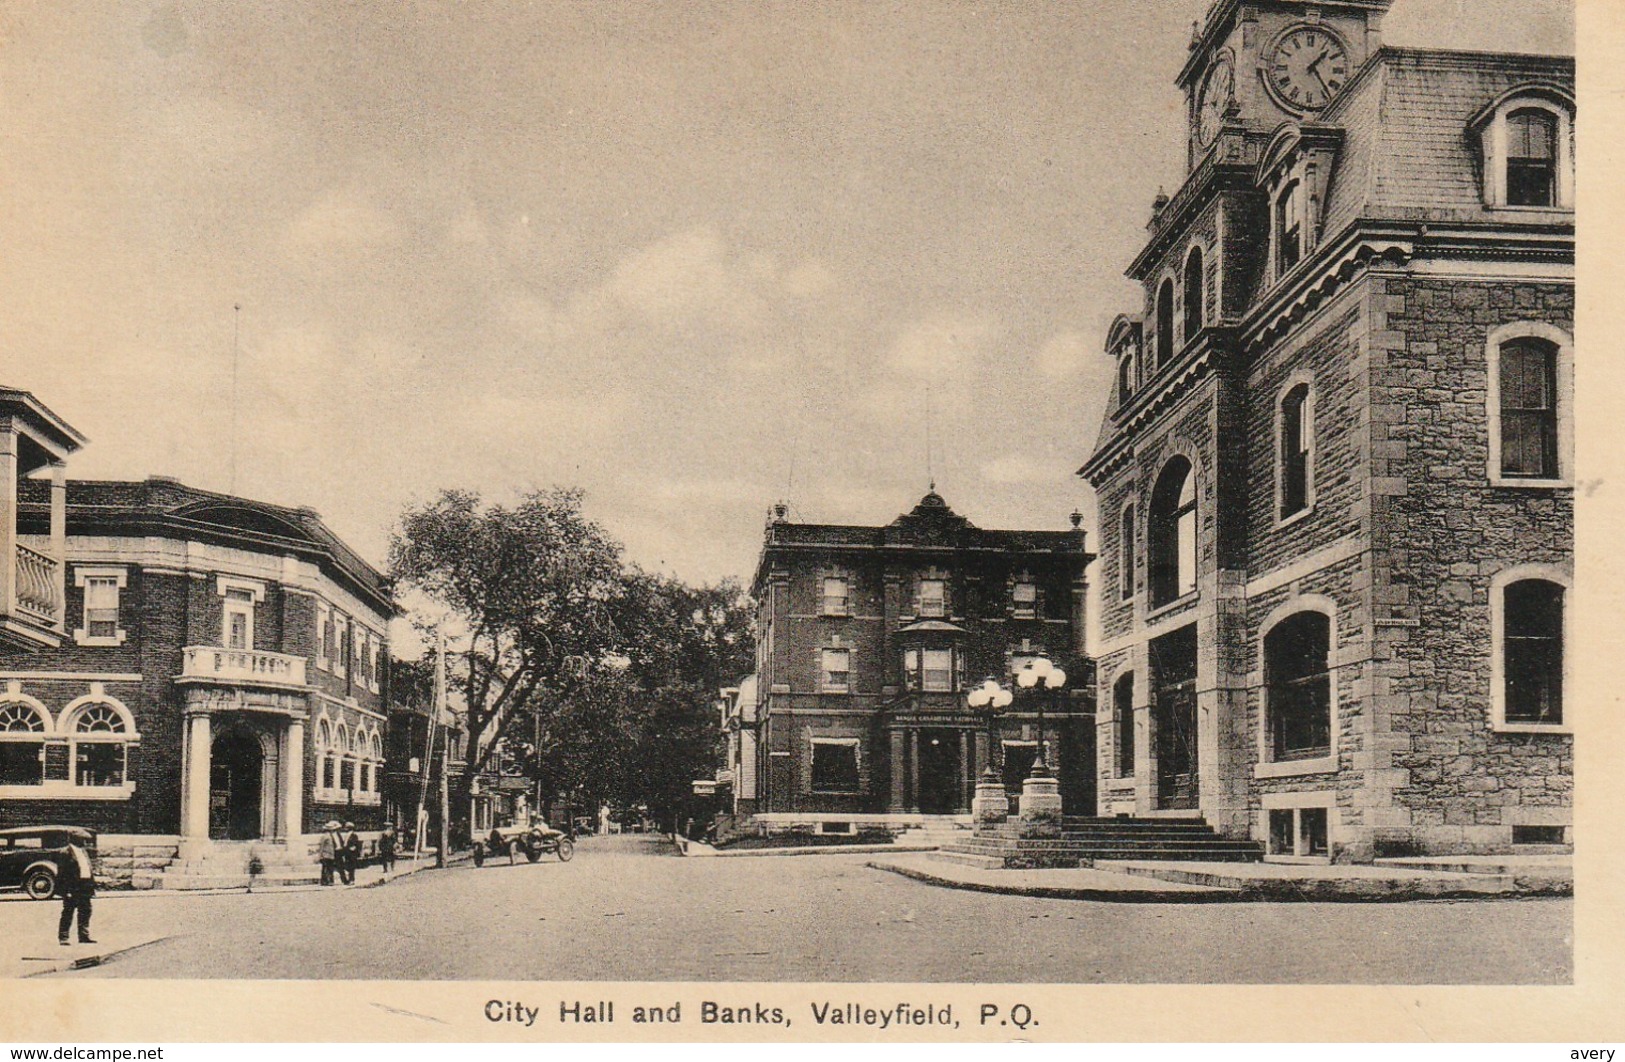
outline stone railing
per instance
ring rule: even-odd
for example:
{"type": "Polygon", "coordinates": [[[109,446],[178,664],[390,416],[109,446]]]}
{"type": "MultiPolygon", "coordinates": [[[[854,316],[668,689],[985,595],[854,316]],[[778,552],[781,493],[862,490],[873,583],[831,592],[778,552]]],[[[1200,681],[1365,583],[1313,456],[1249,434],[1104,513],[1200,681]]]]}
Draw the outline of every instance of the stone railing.
{"type": "Polygon", "coordinates": [[[184,648],[184,661],[181,679],[203,679],[234,682],[299,686],[306,685],[306,658],[273,652],[197,646],[184,648]]]}
{"type": "Polygon", "coordinates": [[[58,579],[59,561],[19,543],[16,558],[15,606],[17,611],[32,619],[53,627],[59,625],[62,615],[62,603],[58,594],[58,579]]]}

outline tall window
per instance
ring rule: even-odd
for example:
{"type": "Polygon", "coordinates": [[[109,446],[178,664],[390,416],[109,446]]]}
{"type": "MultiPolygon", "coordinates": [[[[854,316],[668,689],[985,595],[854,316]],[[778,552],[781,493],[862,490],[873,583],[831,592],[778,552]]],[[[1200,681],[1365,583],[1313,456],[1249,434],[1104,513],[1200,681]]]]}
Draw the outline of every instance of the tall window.
{"type": "Polygon", "coordinates": [[[254,595],[248,590],[228,589],[225,594],[223,613],[223,643],[225,648],[251,650],[254,644],[254,595]]]}
{"type": "Polygon", "coordinates": [[[1113,707],[1117,730],[1117,757],[1116,772],[1118,777],[1133,777],[1136,769],[1135,762],[1134,714],[1133,710],[1134,682],[1132,671],[1119,677],[1113,687],[1113,707]]]}
{"type": "Polygon", "coordinates": [[[947,614],[946,591],[946,584],[944,580],[935,578],[920,579],[918,586],[918,615],[922,617],[942,617],[947,614]]]}
{"type": "Polygon", "coordinates": [[[21,785],[37,786],[43,784],[44,776],[45,721],[31,705],[13,702],[0,704],[0,785],[10,786],[21,785]]]}
{"type": "Polygon", "coordinates": [[[1135,534],[1134,504],[1127,504],[1122,511],[1120,524],[1119,559],[1120,595],[1123,600],[1130,600],[1134,594],[1135,534]]]}
{"type": "Polygon", "coordinates": [[[1506,119],[1507,130],[1506,194],[1508,205],[1548,207],[1557,205],[1557,119],[1550,111],[1530,108],[1512,112],[1506,119]]]}
{"type": "Polygon", "coordinates": [[[129,731],[122,716],[116,709],[104,704],[92,704],[80,710],[74,718],[73,732],[75,748],[75,784],[81,786],[123,786],[126,778],[129,731]]]}
{"type": "Polygon", "coordinates": [[[1525,337],[1508,341],[1499,347],[1499,367],[1500,475],[1510,478],[1556,479],[1560,475],[1558,458],[1557,347],[1546,340],[1525,337]]]}
{"type": "Polygon", "coordinates": [[[1278,761],[1315,758],[1330,755],[1331,693],[1329,661],[1330,618],[1321,612],[1305,611],[1286,618],[1271,629],[1264,640],[1266,703],[1272,758],[1278,761]]]}
{"type": "Polygon", "coordinates": [[[1506,723],[1561,725],[1563,718],[1562,692],[1564,587],[1538,578],[1509,583],[1503,591],[1503,656],[1504,706],[1506,723]]]}
{"type": "Polygon", "coordinates": [[[116,577],[98,576],[85,579],[84,610],[84,630],[88,639],[99,641],[116,641],[118,634],[119,581],[116,577]]]}
{"type": "Polygon", "coordinates": [[[1313,426],[1311,414],[1309,385],[1305,383],[1292,387],[1282,399],[1280,415],[1280,515],[1283,519],[1308,508],[1312,455],[1313,426]]]}
{"type": "Polygon", "coordinates": [[[823,692],[844,693],[849,691],[850,665],[850,650],[843,648],[826,648],[821,651],[821,688],[823,692]]]}
{"type": "Polygon", "coordinates": [[[1299,183],[1294,180],[1287,184],[1277,199],[1275,213],[1276,256],[1277,275],[1283,275],[1292,269],[1302,257],[1302,203],[1299,183]]]}
{"type": "Polygon", "coordinates": [[[1119,401],[1125,404],[1133,394],[1135,389],[1135,348],[1131,345],[1124,348],[1119,357],[1118,366],[1118,377],[1119,401]]]}
{"type": "Polygon", "coordinates": [[[1037,585],[1029,580],[1019,580],[1012,586],[1012,609],[1014,618],[1023,619],[1035,618],[1037,613],[1037,585]]]}
{"type": "Polygon", "coordinates": [[[1197,524],[1195,480],[1190,463],[1181,456],[1168,461],[1159,477],[1153,492],[1148,530],[1151,605],[1156,608],[1196,590],[1196,536],[1197,524]]]}
{"type": "Polygon", "coordinates": [[[921,653],[921,688],[927,691],[951,691],[953,687],[953,653],[951,649],[924,649],[921,653]]]}
{"type": "Polygon", "coordinates": [[[848,582],[844,577],[830,576],[822,580],[822,614],[829,616],[844,616],[848,614],[849,603],[848,582]]]}
{"type": "Polygon", "coordinates": [[[1186,262],[1184,274],[1184,341],[1188,343],[1204,326],[1205,291],[1202,254],[1199,248],[1193,248],[1186,262]]]}
{"type": "Polygon", "coordinates": [[[1174,284],[1171,278],[1163,282],[1158,292],[1156,308],[1156,362],[1155,369],[1160,369],[1173,360],[1174,351],[1174,284]]]}

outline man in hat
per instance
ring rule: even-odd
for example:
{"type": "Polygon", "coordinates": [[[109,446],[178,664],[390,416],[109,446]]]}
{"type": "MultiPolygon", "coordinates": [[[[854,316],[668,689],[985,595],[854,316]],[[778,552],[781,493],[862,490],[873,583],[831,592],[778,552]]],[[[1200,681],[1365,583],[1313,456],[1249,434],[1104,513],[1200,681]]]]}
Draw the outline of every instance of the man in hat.
{"type": "Polygon", "coordinates": [[[77,914],[78,941],[82,944],[95,944],[89,933],[95,882],[90,858],[77,837],[70,839],[65,856],[61,861],[61,871],[58,882],[63,901],[58,930],[59,944],[68,946],[70,932],[77,914]]]}
{"type": "Polygon", "coordinates": [[[338,831],[341,825],[336,821],[330,821],[325,824],[323,833],[318,844],[318,854],[321,865],[320,885],[325,886],[334,885],[334,871],[339,855],[339,844],[338,831]]]}
{"type": "Polygon", "coordinates": [[[344,822],[343,831],[340,837],[340,847],[338,867],[342,883],[349,885],[355,883],[355,875],[363,850],[363,843],[356,832],[353,822],[344,822]]]}

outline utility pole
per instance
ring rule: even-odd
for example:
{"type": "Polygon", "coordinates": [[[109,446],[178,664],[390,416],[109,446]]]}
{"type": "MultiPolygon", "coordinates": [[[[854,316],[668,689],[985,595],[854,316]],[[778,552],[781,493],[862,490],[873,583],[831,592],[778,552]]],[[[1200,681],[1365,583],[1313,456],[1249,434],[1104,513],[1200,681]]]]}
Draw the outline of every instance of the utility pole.
{"type": "MultiPolygon", "coordinates": [[[[444,735],[441,746],[441,765],[439,783],[439,822],[436,867],[441,869],[447,865],[449,842],[449,789],[450,751],[449,728],[441,728],[444,735]]],[[[445,642],[443,628],[437,626],[436,631],[437,652],[436,657],[434,708],[437,720],[442,719],[446,708],[445,642]]]]}

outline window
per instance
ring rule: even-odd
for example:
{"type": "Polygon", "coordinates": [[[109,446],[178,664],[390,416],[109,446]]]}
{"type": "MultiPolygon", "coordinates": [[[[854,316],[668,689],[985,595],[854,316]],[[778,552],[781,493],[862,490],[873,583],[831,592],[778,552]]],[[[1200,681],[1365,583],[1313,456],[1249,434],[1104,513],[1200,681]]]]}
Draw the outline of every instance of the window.
{"type": "Polygon", "coordinates": [[[332,616],[330,607],[324,603],[318,602],[316,609],[316,659],[317,667],[324,671],[330,670],[332,630],[332,616]]]}
{"type": "Polygon", "coordinates": [[[918,592],[918,615],[922,617],[943,617],[947,615],[946,583],[944,579],[926,578],[919,581],[918,592]]]}
{"type": "Polygon", "coordinates": [[[350,655],[351,644],[348,619],[335,612],[334,619],[334,647],[333,664],[335,674],[344,678],[348,673],[351,660],[350,655]]]}
{"type": "Polygon", "coordinates": [[[843,577],[832,576],[823,578],[822,589],[822,614],[829,616],[848,616],[849,602],[848,581],[843,577]]]}
{"type": "Polygon", "coordinates": [[[1525,579],[1504,586],[1502,662],[1504,717],[1506,723],[1543,726],[1563,724],[1563,629],[1564,587],[1541,579],[1525,579]]]}
{"type": "Polygon", "coordinates": [[[949,649],[923,649],[921,653],[921,688],[926,691],[944,692],[953,690],[953,651],[949,649]]]}
{"type": "Polygon", "coordinates": [[[858,757],[859,748],[857,739],[812,739],[811,786],[815,792],[836,793],[857,793],[860,789],[860,777],[858,757]]]}
{"type": "Polygon", "coordinates": [[[1557,205],[1557,141],[1558,123],[1555,115],[1546,110],[1530,108],[1512,112],[1507,118],[1506,202],[1512,206],[1551,207],[1557,205]]]}
{"type": "Polygon", "coordinates": [[[1160,287],[1156,302],[1156,362],[1155,369],[1160,369],[1172,361],[1174,353],[1174,302],[1175,292],[1173,279],[1166,279],[1160,287]]]}
{"type": "Polygon", "coordinates": [[[125,570],[121,568],[78,568],[75,573],[75,584],[83,589],[83,626],[74,632],[76,641],[82,645],[118,645],[125,641],[125,633],[119,627],[120,590],[127,584],[125,570]]]}
{"type": "Polygon", "coordinates": [[[1034,582],[1024,579],[1016,582],[1012,589],[1012,613],[1015,618],[1022,619],[1028,619],[1035,618],[1037,613],[1037,588],[1034,582]]]}
{"type": "Polygon", "coordinates": [[[1190,463],[1181,456],[1169,461],[1158,478],[1152,497],[1148,536],[1152,608],[1164,605],[1196,590],[1196,504],[1195,479],[1190,463]]]}
{"type": "Polygon", "coordinates": [[[1309,384],[1300,383],[1288,390],[1281,401],[1279,423],[1280,465],[1279,514],[1282,519],[1307,510],[1310,504],[1313,435],[1314,431],[1309,384]]]}
{"type": "Polygon", "coordinates": [[[1276,268],[1277,276],[1285,275],[1300,261],[1303,251],[1302,237],[1303,232],[1301,194],[1299,182],[1294,180],[1287,183],[1276,201],[1274,228],[1276,243],[1276,268]]]}
{"type": "Polygon", "coordinates": [[[1330,618],[1321,612],[1307,611],[1291,615],[1271,628],[1264,638],[1266,704],[1271,758],[1276,761],[1322,758],[1330,754],[1331,729],[1330,618]]]}
{"type": "Polygon", "coordinates": [[[1574,207],[1574,103],[1571,94],[1564,87],[1527,85],[1509,92],[1479,112],[1469,125],[1476,133],[1483,184],[1483,201],[1491,209],[1511,207],[1570,210],[1574,207]]]}
{"type": "Polygon", "coordinates": [[[1188,344],[1204,326],[1205,295],[1203,262],[1200,248],[1193,248],[1186,262],[1184,277],[1184,341],[1188,344]]]}
{"type": "Polygon", "coordinates": [[[29,704],[16,702],[0,702],[0,786],[40,786],[44,782],[45,736],[48,725],[38,709],[29,704]]]}
{"type": "Polygon", "coordinates": [[[821,688],[823,692],[844,693],[849,691],[850,661],[850,650],[843,648],[826,648],[821,651],[821,688]]]}
{"type": "Polygon", "coordinates": [[[1133,777],[1136,769],[1135,761],[1134,710],[1133,704],[1134,682],[1132,671],[1119,677],[1113,687],[1113,708],[1116,725],[1117,752],[1116,775],[1121,778],[1133,777]]]}
{"type": "Polygon", "coordinates": [[[1554,479],[1558,477],[1557,351],[1552,343],[1536,338],[1519,338],[1501,344],[1498,362],[1500,449],[1500,472],[1504,478],[1554,479]]]}
{"type": "Polygon", "coordinates": [[[1329,855],[1329,808],[1323,807],[1274,808],[1268,811],[1269,854],[1274,855],[1323,858],[1329,855]]]}
{"type": "Polygon", "coordinates": [[[81,709],[75,719],[73,729],[75,749],[75,785],[100,787],[123,786],[126,774],[127,728],[121,715],[113,708],[104,704],[94,704],[81,709]]]}
{"type": "Polygon", "coordinates": [[[1122,510],[1120,525],[1119,560],[1120,595],[1123,600],[1130,600],[1134,594],[1135,537],[1134,505],[1128,503],[1122,510]]]}
{"type": "Polygon", "coordinates": [[[1124,347],[1119,357],[1118,366],[1118,383],[1119,399],[1121,403],[1126,403],[1133,394],[1135,389],[1135,348],[1131,345],[1124,347]]]}

